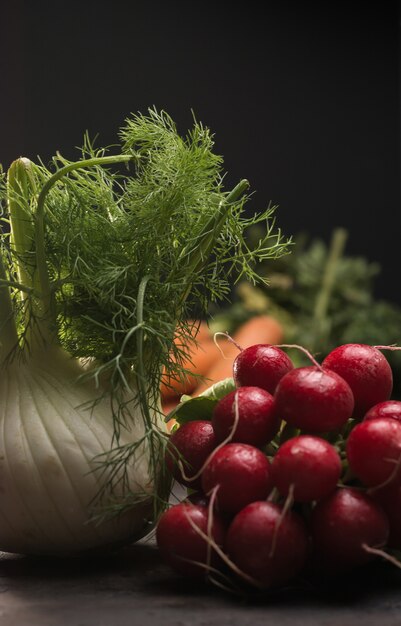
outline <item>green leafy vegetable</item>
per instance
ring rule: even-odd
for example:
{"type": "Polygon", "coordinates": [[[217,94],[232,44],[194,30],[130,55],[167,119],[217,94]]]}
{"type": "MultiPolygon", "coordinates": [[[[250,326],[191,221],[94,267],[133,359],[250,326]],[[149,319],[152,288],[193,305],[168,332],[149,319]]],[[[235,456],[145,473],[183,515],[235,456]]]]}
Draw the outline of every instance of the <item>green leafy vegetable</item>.
{"type": "Polygon", "coordinates": [[[210,387],[197,397],[193,397],[185,395],[181,397],[180,402],[165,418],[166,422],[174,418],[180,424],[195,420],[210,420],[212,417],[213,410],[220,399],[235,389],[234,379],[230,377],[216,383],[210,387]]]}

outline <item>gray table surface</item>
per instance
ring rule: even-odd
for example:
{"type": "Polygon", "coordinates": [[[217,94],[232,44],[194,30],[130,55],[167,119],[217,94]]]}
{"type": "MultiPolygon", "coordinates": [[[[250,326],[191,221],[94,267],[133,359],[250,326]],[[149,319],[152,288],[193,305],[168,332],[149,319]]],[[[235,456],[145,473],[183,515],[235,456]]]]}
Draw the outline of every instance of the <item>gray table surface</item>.
{"type": "Polygon", "coordinates": [[[353,574],[346,580],[305,588],[297,588],[245,599],[233,596],[216,588],[184,579],[175,574],[162,562],[154,541],[149,539],[109,555],[67,560],[30,558],[0,553],[0,626],[134,626],[138,624],[173,626],[188,624],[195,626],[254,626],[258,625],[275,626],[397,626],[401,626],[401,571],[390,565],[380,563],[353,574]]]}

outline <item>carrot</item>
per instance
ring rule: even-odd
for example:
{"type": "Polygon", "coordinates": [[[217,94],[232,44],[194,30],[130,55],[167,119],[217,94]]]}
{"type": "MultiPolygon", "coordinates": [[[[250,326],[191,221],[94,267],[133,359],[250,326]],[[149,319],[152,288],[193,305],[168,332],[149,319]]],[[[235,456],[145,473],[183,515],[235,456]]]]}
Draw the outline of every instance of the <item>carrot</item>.
{"type": "MultiPolygon", "coordinates": [[[[232,337],[235,342],[241,348],[245,348],[258,343],[273,344],[271,345],[283,343],[284,334],[283,327],[274,317],[263,315],[253,317],[239,327],[232,337]]],[[[239,348],[232,342],[225,340],[223,345],[218,336],[216,339],[221,347],[225,357],[220,354],[208,371],[206,372],[205,381],[200,383],[195,389],[194,393],[195,397],[201,393],[211,385],[217,382],[233,375],[233,363],[235,358],[239,352],[239,348]]]]}
{"type": "MultiPolygon", "coordinates": [[[[189,346],[188,351],[188,358],[182,362],[183,368],[189,372],[183,380],[175,378],[164,373],[162,379],[160,391],[163,401],[167,401],[179,397],[184,394],[191,394],[195,389],[199,382],[199,378],[190,374],[196,374],[202,376],[208,371],[219,353],[219,352],[213,341],[207,324],[203,321],[199,323],[194,320],[194,337],[196,335],[196,342],[189,346]],[[198,333],[195,333],[199,327],[198,333]]],[[[182,341],[178,335],[174,340],[177,345],[182,341]]]]}
{"type": "Polygon", "coordinates": [[[195,337],[198,342],[200,342],[206,339],[211,338],[211,332],[206,321],[202,320],[190,319],[192,320],[187,320],[192,330],[191,334],[195,337]]]}

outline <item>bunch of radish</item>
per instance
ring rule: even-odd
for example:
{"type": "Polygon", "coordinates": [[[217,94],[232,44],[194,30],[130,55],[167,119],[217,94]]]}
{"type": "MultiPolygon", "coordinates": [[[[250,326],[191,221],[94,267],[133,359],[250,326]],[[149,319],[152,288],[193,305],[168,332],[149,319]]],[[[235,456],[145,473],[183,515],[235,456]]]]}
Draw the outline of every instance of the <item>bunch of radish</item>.
{"type": "Polygon", "coordinates": [[[337,347],[320,364],[310,355],[312,365],[295,368],[283,346],[256,344],[240,351],[234,362],[233,373],[235,388],[216,402],[210,419],[193,419],[182,424],[170,435],[166,452],[166,463],[174,478],[188,489],[188,498],[169,507],[160,518],[156,532],[157,542],[163,557],[175,571],[187,576],[204,577],[219,584],[240,583],[262,589],[284,585],[305,574],[338,573],[362,566],[374,559],[385,558],[397,565],[396,551],[401,548],[401,401],[392,400],[392,370],[382,351],[387,347],[349,344],[337,347]]]}

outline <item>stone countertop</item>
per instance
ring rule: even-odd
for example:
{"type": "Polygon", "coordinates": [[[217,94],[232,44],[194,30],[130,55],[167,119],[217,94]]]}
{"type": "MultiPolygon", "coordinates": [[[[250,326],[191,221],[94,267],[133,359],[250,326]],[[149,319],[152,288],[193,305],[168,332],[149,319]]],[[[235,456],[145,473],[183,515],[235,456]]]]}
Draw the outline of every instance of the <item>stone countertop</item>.
{"type": "Polygon", "coordinates": [[[110,555],[75,559],[32,558],[0,553],[0,626],[126,626],[145,625],[182,626],[188,624],[195,626],[276,626],[401,626],[401,571],[389,564],[379,563],[354,573],[345,579],[312,587],[288,589],[244,599],[203,583],[191,581],[174,574],[161,560],[153,539],[148,539],[110,555]]]}

